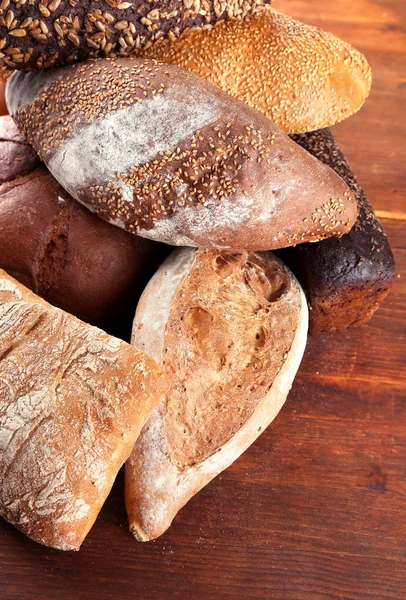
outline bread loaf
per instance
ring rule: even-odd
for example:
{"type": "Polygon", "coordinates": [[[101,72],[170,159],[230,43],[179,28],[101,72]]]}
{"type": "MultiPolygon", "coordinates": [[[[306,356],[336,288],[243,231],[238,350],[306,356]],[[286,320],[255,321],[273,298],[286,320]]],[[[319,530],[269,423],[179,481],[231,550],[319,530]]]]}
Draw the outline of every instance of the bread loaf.
{"type": "Polygon", "coordinates": [[[123,56],[136,52],[139,48],[146,47],[162,37],[174,39],[186,28],[203,25],[227,18],[239,18],[262,5],[268,4],[271,0],[133,0],[129,2],[120,0],[36,0],[12,2],[5,0],[0,4],[0,74],[6,75],[10,70],[17,69],[29,70],[46,68],[100,56],[117,55],[123,56]]]}
{"type": "Polygon", "coordinates": [[[56,178],[71,195],[107,221],[141,236],[174,245],[228,248],[271,249],[342,234],[349,230],[356,218],[356,204],[348,188],[338,176],[295,144],[263,115],[185,70],[145,59],[106,59],[60,69],[34,73],[15,72],[7,85],[9,111],[56,178]]]}
{"type": "Polygon", "coordinates": [[[5,85],[4,83],[0,83],[0,115],[4,115],[7,114],[7,110],[5,100],[5,85]]]}
{"type": "Polygon", "coordinates": [[[153,46],[143,51],[142,55],[184,67],[219,87],[231,95],[249,104],[269,117],[275,124],[288,133],[305,132],[332,125],[351,115],[361,107],[369,93],[371,82],[371,71],[365,57],[348,44],[328,33],[295,20],[267,7],[257,13],[247,15],[243,20],[223,21],[210,28],[187,30],[175,41],[163,39],[153,46]]]}
{"type": "Polygon", "coordinates": [[[306,301],[299,285],[288,269],[271,254],[189,249],[175,250],[154,276],[141,297],[134,320],[133,343],[154,357],[168,375],[171,386],[162,403],[153,411],[138,440],[126,465],[126,503],[131,531],[140,542],[153,539],[165,531],[180,508],[215,476],[230,465],[260,434],[278,413],[286,398],[305,349],[308,317],[306,301]]]}
{"type": "Polygon", "coordinates": [[[101,326],[122,335],[129,335],[136,302],[147,282],[165,255],[165,249],[160,245],[125,232],[102,221],[81,205],[72,199],[40,162],[36,154],[20,135],[11,117],[0,117],[0,266],[22,283],[54,305],[74,314],[87,322],[101,326]]]}
{"type": "Polygon", "coordinates": [[[92,526],[122,464],[126,460],[144,422],[167,388],[163,374],[154,361],[141,351],[49,305],[0,269],[0,515],[37,542],[62,550],[77,550],[92,526]]]}
{"type": "Polygon", "coordinates": [[[0,119],[0,185],[32,172],[41,165],[41,161],[36,153],[21,134],[11,117],[3,115],[0,119]]]}
{"type": "Polygon", "coordinates": [[[395,274],[394,260],[387,237],[364,192],[360,187],[352,170],[328,128],[320,131],[293,137],[295,141],[320,160],[334,169],[346,182],[356,195],[359,211],[358,219],[350,232],[339,239],[332,239],[313,244],[303,244],[287,250],[281,250],[279,254],[288,264],[303,285],[310,307],[310,322],[309,331],[314,335],[339,331],[347,327],[355,327],[367,322],[386,296],[392,284],[395,274]]]}

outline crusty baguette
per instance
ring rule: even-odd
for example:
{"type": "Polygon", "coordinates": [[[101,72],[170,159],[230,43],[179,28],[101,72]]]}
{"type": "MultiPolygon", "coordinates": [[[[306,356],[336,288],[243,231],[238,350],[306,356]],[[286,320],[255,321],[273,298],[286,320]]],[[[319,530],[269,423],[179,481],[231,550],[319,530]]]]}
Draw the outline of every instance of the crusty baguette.
{"type": "Polygon", "coordinates": [[[184,69],[145,59],[106,59],[38,73],[15,72],[7,85],[7,100],[11,114],[55,177],[70,194],[104,219],[133,233],[173,245],[226,248],[271,249],[342,234],[349,230],[356,218],[356,204],[348,188],[337,175],[295,144],[263,115],[184,69]]]}
{"type": "Polygon", "coordinates": [[[0,269],[0,514],[36,542],[62,550],[77,550],[94,522],[108,494],[120,467],[127,458],[143,424],[167,388],[163,374],[154,361],[141,351],[49,305],[0,269]]]}
{"type": "Polygon", "coordinates": [[[356,194],[359,210],[359,215],[355,224],[349,233],[338,239],[331,238],[314,244],[304,244],[277,252],[286,263],[287,263],[301,283],[306,294],[310,308],[309,332],[314,335],[336,332],[348,327],[357,327],[367,322],[389,292],[395,276],[395,267],[393,255],[386,235],[365,194],[332,134],[327,128],[311,133],[294,136],[294,140],[313,155],[336,171],[356,194]]]}
{"type": "Polygon", "coordinates": [[[0,75],[7,76],[11,69],[20,69],[24,70],[41,69],[83,60],[90,57],[116,55],[125,56],[137,52],[139,48],[146,47],[162,37],[174,39],[187,28],[214,23],[222,19],[239,18],[263,5],[268,4],[271,0],[133,0],[34,0],[13,2],[2,0],[0,11],[0,75]]]}
{"type": "Polygon", "coordinates": [[[0,267],[47,301],[87,322],[112,331],[128,335],[136,301],[151,276],[167,254],[166,248],[149,240],[131,235],[101,220],[72,198],[57,182],[41,162],[34,151],[19,133],[15,124],[9,116],[2,116],[0,120],[0,267]],[[128,326],[125,333],[123,325],[128,326]]]}
{"type": "Polygon", "coordinates": [[[153,356],[162,366],[172,383],[163,401],[152,413],[140,436],[126,465],[126,503],[131,530],[139,541],[154,539],[166,530],[181,507],[215,476],[230,465],[253,442],[275,417],[284,403],[303,355],[306,342],[308,317],[306,300],[299,285],[289,270],[272,254],[255,254],[244,251],[231,253],[206,250],[178,249],[169,257],[149,283],[137,307],[133,330],[133,343],[153,356]]]}
{"type": "Polygon", "coordinates": [[[223,21],[210,28],[187,30],[175,41],[163,39],[142,52],[141,55],[184,67],[262,112],[287,133],[301,133],[333,125],[351,115],[361,107],[369,93],[371,82],[371,70],[364,56],[345,42],[326,32],[295,20],[266,6],[259,12],[247,15],[243,20],[223,21]]]}

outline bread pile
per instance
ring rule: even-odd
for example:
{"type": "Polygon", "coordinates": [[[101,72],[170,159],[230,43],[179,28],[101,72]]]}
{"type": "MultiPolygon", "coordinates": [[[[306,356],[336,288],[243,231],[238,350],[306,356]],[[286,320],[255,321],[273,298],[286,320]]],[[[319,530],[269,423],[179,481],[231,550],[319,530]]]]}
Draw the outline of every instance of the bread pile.
{"type": "Polygon", "coordinates": [[[240,456],[277,415],[287,397],[305,349],[307,333],[327,333],[366,322],[389,290],[394,274],[393,258],[384,232],[328,128],[359,110],[369,93],[372,76],[366,59],[342,40],[274,11],[266,0],[164,0],[149,2],[110,0],[5,2],[0,3],[0,70],[7,79],[7,105],[11,115],[0,118],[0,514],[34,540],[60,550],[78,549],[96,518],[121,466],[125,463],[125,496],[131,531],[139,541],[154,539],[166,530],[181,507],[208,482],[240,456]]]}

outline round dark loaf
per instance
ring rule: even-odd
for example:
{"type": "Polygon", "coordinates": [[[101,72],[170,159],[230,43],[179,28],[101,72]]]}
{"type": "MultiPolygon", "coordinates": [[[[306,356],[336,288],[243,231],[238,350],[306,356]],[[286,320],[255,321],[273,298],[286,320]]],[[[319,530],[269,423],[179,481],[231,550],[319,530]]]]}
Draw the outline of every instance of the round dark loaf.
{"type": "Polygon", "coordinates": [[[357,209],[353,195],[341,178],[293,142],[266,117],[186,70],[147,59],[105,59],[65,68],[32,73],[15,72],[7,85],[7,99],[10,112],[56,178],[71,195],[107,221],[141,236],[175,245],[224,248],[271,249],[342,234],[348,231],[356,219],[357,209]]]}
{"type": "Polygon", "coordinates": [[[31,70],[66,64],[92,57],[113,55],[125,56],[150,45],[155,41],[165,36],[173,40],[187,28],[210,24],[226,18],[241,17],[261,6],[269,4],[271,0],[133,0],[128,2],[121,0],[36,0],[13,2],[2,0],[0,4],[0,73],[6,74],[11,69],[31,70]]]}
{"type": "MultiPolygon", "coordinates": [[[[10,147],[16,146],[23,159],[17,162],[20,172],[10,177],[1,171],[2,178],[9,181],[0,185],[0,266],[25,285],[51,303],[91,323],[100,325],[112,331],[118,331],[118,320],[130,322],[133,314],[136,301],[164,254],[162,247],[147,240],[129,235],[123,231],[104,222],[73,200],[44,167],[40,167],[27,174],[27,170],[32,167],[31,156],[25,161],[24,154],[30,147],[22,142],[0,141],[0,167],[5,166],[2,158],[10,152],[10,147]]],[[[10,117],[0,117],[0,139],[18,137],[16,127],[10,117]]]]}

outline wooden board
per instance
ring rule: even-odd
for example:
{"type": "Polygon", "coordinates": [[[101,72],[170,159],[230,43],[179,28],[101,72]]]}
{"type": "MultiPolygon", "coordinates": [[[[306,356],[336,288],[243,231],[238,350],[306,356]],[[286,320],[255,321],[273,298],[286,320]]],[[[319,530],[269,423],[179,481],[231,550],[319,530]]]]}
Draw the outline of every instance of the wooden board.
{"type": "Polygon", "coordinates": [[[343,37],[366,53],[375,73],[372,96],[359,114],[333,129],[376,209],[388,217],[383,222],[393,246],[399,275],[393,290],[371,323],[363,328],[329,337],[310,338],[302,366],[287,402],[277,420],[237,462],[202,491],[180,512],[170,530],[159,540],[146,544],[136,543],[128,532],[123,500],[123,478],[119,478],[97,522],[79,553],[62,553],[38,546],[0,519],[0,600],[193,600],[403,600],[406,596],[406,345],[405,308],[406,304],[405,175],[405,92],[406,16],[404,0],[341,0],[333,3],[322,0],[275,0],[276,7],[343,37]]]}

